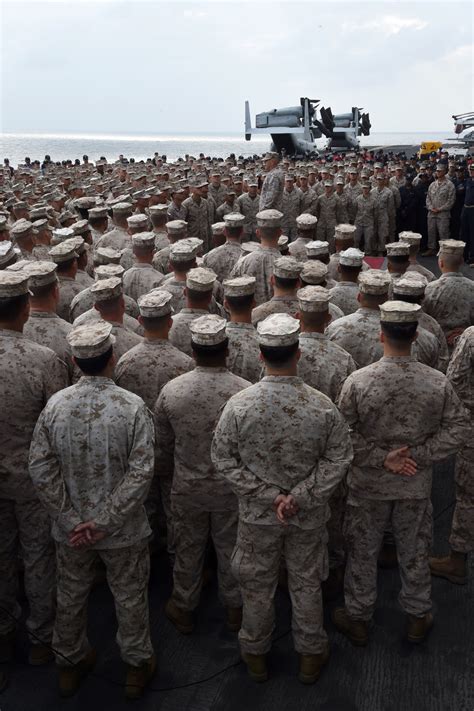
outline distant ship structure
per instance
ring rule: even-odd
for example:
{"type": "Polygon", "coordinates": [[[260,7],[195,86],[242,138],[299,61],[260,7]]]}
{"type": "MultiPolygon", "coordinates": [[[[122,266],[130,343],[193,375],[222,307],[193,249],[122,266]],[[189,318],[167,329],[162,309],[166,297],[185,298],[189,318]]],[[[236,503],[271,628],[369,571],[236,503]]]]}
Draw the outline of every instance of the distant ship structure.
{"type": "Polygon", "coordinates": [[[339,150],[349,150],[359,147],[359,135],[369,135],[371,126],[369,113],[362,113],[362,108],[352,107],[351,111],[343,114],[333,114],[331,108],[317,107],[321,100],[302,97],[298,106],[276,109],[256,115],[255,128],[251,124],[249,101],[245,102],[245,139],[250,141],[252,135],[270,133],[274,149],[289,155],[317,153],[319,151],[314,142],[324,136],[329,140],[325,148],[339,150]],[[319,110],[319,118],[316,117],[319,110]]]}

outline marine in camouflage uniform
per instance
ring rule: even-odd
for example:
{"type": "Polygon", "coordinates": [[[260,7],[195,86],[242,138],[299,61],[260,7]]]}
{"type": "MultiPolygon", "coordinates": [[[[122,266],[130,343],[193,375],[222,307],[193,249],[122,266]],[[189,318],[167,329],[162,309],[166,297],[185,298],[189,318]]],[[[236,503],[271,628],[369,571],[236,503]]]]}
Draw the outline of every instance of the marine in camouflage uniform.
{"type": "Polygon", "coordinates": [[[302,210],[301,203],[301,192],[294,184],[293,179],[286,178],[282,198],[282,213],[283,211],[282,228],[284,234],[288,236],[291,242],[296,237],[297,229],[296,219],[300,214],[302,210]]]}
{"type": "Polygon", "coordinates": [[[230,314],[230,320],[226,326],[226,333],[228,340],[227,368],[233,373],[252,383],[257,382],[261,377],[262,367],[256,331],[251,322],[251,315],[254,302],[255,285],[256,281],[254,277],[241,277],[234,279],[229,279],[224,282],[224,305],[226,312],[230,314]]]}
{"type": "Polygon", "coordinates": [[[377,187],[373,188],[370,194],[374,198],[375,206],[375,224],[374,251],[380,253],[384,252],[386,243],[391,241],[390,238],[391,234],[390,229],[390,214],[395,218],[395,205],[392,191],[383,185],[384,179],[382,175],[377,182],[377,187]]]}
{"type": "MultiPolygon", "coordinates": [[[[239,640],[243,655],[265,655],[271,646],[274,623],[274,599],[282,556],[288,571],[288,584],[292,602],[292,628],[295,647],[300,654],[319,655],[326,659],[328,643],[323,623],[320,581],[328,575],[326,522],[329,516],[328,499],[345,475],[352,453],[347,426],[336,408],[327,397],[307,385],[296,375],[271,375],[231,398],[224,409],[215,432],[211,457],[218,472],[236,493],[239,505],[239,528],[232,566],[241,588],[243,601],[243,619],[239,640]],[[274,505],[282,495],[291,495],[298,508],[283,526],[276,517],[274,505]]],[[[259,342],[263,345],[292,345],[298,333],[298,322],[285,314],[278,314],[268,318],[259,328],[259,342]],[[265,324],[266,338],[263,343],[262,329],[265,324]]],[[[293,354],[292,361],[296,373],[296,358],[293,354]]]]}
{"type": "Polygon", "coordinates": [[[185,211],[185,215],[183,219],[187,222],[188,236],[197,238],[203,241],[204,247],[204,252],[208,251],[210,244],[210,226],[207,201],[201,195],[198,188],[194,187],[192,195],[183,201],[182,206],[185,211]]]}
{"type": "Polygon", "coordinates": [[[354,224],[357,228],[354,237],[355,246],[364,249],[365,254],[375,252],[375,200],[367,189],[355,198],[355,211],[354,224]],[[364,241],[363,248],[361,244],[362,238],[364,241]]]}
{"type": "Polygon", "coordinates": [[[318,218],[317,229],[317,240],[326,241],[329,243],[330,252],[333,252],[335,248],[335,228],[337,224],[343,222],[343,212],[339,197],[332,191],[321,195],[318,199],[316,207],[316,217],[318,218]]]}
{"type": "Polygon", "coordinates": [[[278,166],[279,155],[275,153],[270,153],[265,155],[264,160],[267,166],[271,166],[266,175],[261,190],[259,204],[259,211],[273,209],[282,212],[282,204],[284,185],[284,175],[282,171],[278,166]]]}
{"type": "MultiPolygon", "coordinates": [[[[422,621],[423,629],[413,641],[421,641],[431,625],[431,585],[428,556],[432,535],[432,507],[431,503],[432,463],[442,460],[462,447],[469,434],[462,405],[444,375],[416,361],[409,355],[384,355],[381,360],[350,375],[343,386],[338,405],[350,427],[354,451],[354,461],[348,477],[349,492],[345,528],[348,556],[345,580],[345,612],[350,620],[367,622],[372,618],[376,600],[377,559],[387,527],[391,524],[396,542],[402,585],[398,602],[413,621],[422,621]],[[415,476],[403,476],[402,468],[389,469],[387,454],[404,446],[409,447],[407,455],[417,464],[415,476]]],[[[387,319],[387,311],[392,304],[396,309],[401,302],[394,301],[382,306],[381,320],[387,319]]],[[[403,304],[408,309],[419,309],[419,305],[403,304]]]]}
{"type": "MultiPolygon", "coordinates": [[[[54,548],[50,532],[51,523],[47,513],[40,503],[28,473],[28,454],[35,424],[50,396],[68,385],[67,368],[52,350],[29,340],[21,332],[21,326],[2,318],[0,330],[0,367],[4,375],[0,384],[2,407],[0,434],[0,445],[2,456],[0,462],[0,595],[0,604],[7,612],[0,611],[0,637],[11,634],[15,628],[15,619],[19,619],[21,611],[17,602],[18,582],[17,556],[20,543],[24,570],[24,585],[29,607],[26,623],[27,629],[46,642],[51,641],[54,618],[55,569],[54,548]]],[[[25,275],[2,272],[0,274],[0,307],[4,301],[23,294],[27,305],[27,283],[25,275]]],[[[32,644],[39,644],[33,637],[32,644]]]]}
{"type": "Polygon", "coordinates": [[[248,184],[249,188],[249,192],[243,194],[236,199],[239,206],[241,214],[243,214],[245,218],[244,229],[244,236],[246,240],[256,240],[256,232],[257,224],[256,215],[259,211],[259,197],[257,193],[257,184],[250,181],[248,184]],[[251,189],[253,187],[256,189],[251,189]]]}
{"type": "Polygon", "coordinates": [[[430,559],[431,574],[448,579],[451,583],[462,584],[467,583],[467,559],[468,553],[474,550],[474,425],[474,326],[470,326],[460,337],[453,354],[446,376],[469,413],[470,437],[465,446],[458,451],[456,457],[455,479],[456,485],[456,505],[454,511],[449,542],[451,550],[448,556],[430,559]]]}
{"type": "Polygon", "coordinates": [[[437,168],[437,180],[431,183],[428,189],[426,200],[426,207],[428,211],[428,250],[434,253],[437,249],[438,241],[445,240],[450,237],[450,213],[456,199],[456,191],[452,182],[444,176],[444,171],[437,168]]]}
{"type": "MultiPolygon", "coordinates": [[[[230,561],[236,538],[237,524],[237,502],[228,484],[218,477],[211,460],[211,445],[214,428],[222,408],[229,398],[250,384],[227,370],[223,365],[200,365],[197,354],[197,365],[194,370],[171,381],[163,388],[154,409],[157,443],[157,468],[172,479],[171,499],[176,548],[171,605],[180,612],[190,613],[198,606],[201,591],[203,567],[208,538],[212,537],[218,560],[219,595],[226,608],[239,608],[241,604],[240,590],[231,572],[230,561]]],[[[213,315],[206,315],[193,323],[193,341],[202,347],[223,345],[225,359],[225,320],[213,315]]]]}
{"type": "MultiPolygon", "coordinates": [[[[97,563],[100,558],[106,567],[107,580],[114,599],[118,622],[117,640],[123,661],[136,668],[150,659],[153,654],[149,631],[148,594],[149,560],[147,540],[151,532],[143,505],[153,476],[154,466],[154,430],[151,415],[141,398],[116,386],[107,375],[82,377],[79,382],[51,399],[38,420],[31,447],[29,469],[37,494],[53,520],[53,536],[56,542],[58,571],[57,610],[53,639],[58,665],[66,665],[65,657],[75,665],[84,660],[90,649],[87,637],[87,602],[97,563]],[[71,534],[80,523],[94,521],[102,537],[83,548],[71,547],[71,534]]],[[[104,323],[82,326],[70,334],[74,357],[91,357],[100,354],[95,351],[86,352],[85,345],[72,340],[74,334],[84,330],[104,329],[104,323]]]]}

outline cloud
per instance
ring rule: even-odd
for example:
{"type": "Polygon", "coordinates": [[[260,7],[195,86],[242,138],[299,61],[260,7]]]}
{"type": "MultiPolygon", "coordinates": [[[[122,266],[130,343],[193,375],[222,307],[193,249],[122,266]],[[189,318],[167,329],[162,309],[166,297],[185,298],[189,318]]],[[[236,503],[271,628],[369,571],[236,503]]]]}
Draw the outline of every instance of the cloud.
{"type": "Polygon", "coordinates": [[[381,32],[386,36],[393,36],[398,35],[401,31],[406,30],[420,31],[428,27],[428,22],[419,18],[407,18],[394,15],[387,15],[380,18],[366,21],[361,23],[355,22],[344,22],[342,26],[343,32],[349,33],[353,32],[370,31],[381,32]]]}

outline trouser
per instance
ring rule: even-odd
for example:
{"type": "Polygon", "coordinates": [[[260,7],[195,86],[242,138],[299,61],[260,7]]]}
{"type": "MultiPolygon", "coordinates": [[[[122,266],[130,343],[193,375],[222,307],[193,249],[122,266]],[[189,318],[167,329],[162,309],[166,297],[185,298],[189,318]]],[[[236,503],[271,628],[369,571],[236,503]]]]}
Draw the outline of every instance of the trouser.
{"type": "Polygon", "coordinates": [[[456,489],[456,504],[453,516],[452,526],[449,541],[451,548],[457,552],[467,553],[474,550],[474,460],[465,458],[460,452],[456,456],[456,471],[455,475],[456,489]]]}
{"type": "Polygon", "coordinates": [[[216,550],[219,598],[225,607],[240,607],[242,603],[239,587],[231,569],[231,559],[236,540],[238,516],[237,504],[235,510],[205,511],[194,506],[172,500],[173,521],[175,540],[175,560],[173,572],[173,599],[179,609],[194,610],[199,602],[202,585],[202,576],[209,534],[216,550]]]}
{"type": "Polygon", "coordinates": [[[159,529],[164,529],[159,520],[160,514],[164,514],[166,526],[167,542],[167,546],[168,554],[172,557],[174,554],[174,543],[173,524],[171,508],[171,495],[172,477],[157,476],[155,472],[145,504],[146,512],[151,526],[154,533],[159,529]]]}
{"type": "Polygon", "coordinates": [[[401,581],[400,603],[405,612],[416,617],[423,617],[431,608],[431,578],[428,560],[432,537],[432,507],[429,499],[396,500],[380,500],[358,499],[350,494],[346,511],[345,532],[347,551],[347,560],[345,578],[345,602],[348,613],[354,619],[369,621],[373,615],[377,593],[377,560],[385,532],[390,524],[395,538],[401,581]]]}
{"type": "Polygon", "coordinates": [[[362,242],[363,240],[363,249],[365,253],[368,253],[376,251],[375,236],[374,232],[375,232],[374,226],[373,224],[366,226],[357,225],[356,230],[354,234],[354,243],[357,248],[361,248],[362,242]]]}
{"type": "Polygon", "coordinates": [[[450,220],[450,213],[447,211],[436,214],[429,211],[427,216],[428,228],[428,248],[432,250],[436,250],[438,246],[438,241],[450,238],[450,232],[449,228],[450,220]]]}
{"type": "Polygon", "coordinates": [[[329,251],[331,254],[335,252],[335,229],[337,223],[333,220],[322,220],[317,223],[317,239],[323,241],[327,241],[329,244],[329,251]]]}
{"type": "MultiPolygon", "coordinates": [[[[15,629],[15,621],[11,616],[18,618],[22,612],[17,602],[18,584],[18,556],[20,552],[24,567],[24,587],[29,606],[29,613],[26,623],[27,629],[46,643],[51,642],[55,610],[54,598],[55,592],[55,547],[51,535],[51,525],[49,516],[38,500],[16,501],[9,499],[0,499],[0,605],[9,613],[0,611],[0,636],[15,629]]],[[[38,642],[32,637],[33,644],[38,642]]]]}
{"type": "Polygon", "coordinates": [[[375,246],[374,251],[383,252],[386,244],[389,240],[389,224],[388,215],[386,215],[377,219],[376,229],[375,246]]]}
{"type": "Polygon", "coordinates": [[[470,263],[474,263],[474,205],[472,206],[464,206],[461,215],[461,239],[466,242],[465,257],[466,261],[470,263]]]}
{"type": "Polygon", "coordinates": [[[116,639],[124,662],[133,666],[139,666],[153,655],[153,649],[150,637],[148,599],[149,555],[147,542],[141,541],[135,545],[113,549],[72,548],[64,544],[57,543],[57,613],[53,636],[53,645],[57,651],[56,661],[59,665],[76,664],[84,658],[90,648],[87,636],[87,610],[88,598],[94,578],[96,566],[99,559],[105,564],[107,582],[114,598],[118,627],[116,639]]]}
{"type": "Polygon", "coordinates": [[[331,496],[329,501],[330,513],[330,517],[327,523],[328,539],[329,568],[332,570],[343,565],[345,561],[345,545],[343,531],[343,524],[344,520],[347,494],[345,485],[342,482],[331,496]]]}
{"type": "Polygon", "coordinates": [[[285,562],[288,573],[288,585],[292,606],[292,631],[296,651],[301,654],[317,654],[323,652],[327,645],[327,636],[323,627],[323,613],[320,581],[326,579],[328,573],[327,550],[327,536],[324,520],[318,529],[305,530],[292,525],[255,525],[240,521],[237,542],[232,561],[233,571],[241,586],[243,605],[243,619],[239,637],[242,652],[252,654],[266,654],[270,648],[275,616],[274,598],[277,585],[281,559],[285,562]]]}

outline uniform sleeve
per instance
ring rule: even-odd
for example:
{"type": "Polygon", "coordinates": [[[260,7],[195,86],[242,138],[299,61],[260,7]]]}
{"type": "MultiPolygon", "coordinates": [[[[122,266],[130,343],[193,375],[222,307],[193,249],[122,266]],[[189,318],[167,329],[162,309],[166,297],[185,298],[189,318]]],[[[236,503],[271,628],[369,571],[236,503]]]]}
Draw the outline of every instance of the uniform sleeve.
{"type": "Polygon", "coordinates": [[[53,352],[45,370],[44,388],[45,402],[53,395],[57,392],[69,386],[69,373],[67,365],[55,354],[53,352]]]}
{"type": "Polygon", "coordinates": [[[453,184],[449,180],[448,184],[448,188],[445,202],[442,205],[439,209],[441,211],[450,211],[454,204],[456,199],[456,192],[453,184]]]}
{"type": "Polygon", "coordinates": [[[385,459],[389,451],[378,446],[364,437],[358,430],[359,416],[356,396],[356,392],[353,380],[349,377],[344,384],[339,398],[338,405],[340,411],[348,424],[353,447],[353,455],[354,463],[359,467],[383,468],[385,459]]]}
{"type": "Polygon", "coordinates": [[[447,377],[459,398],[466,406],[472,408],[472,402],[473,396],[471,392],[472,388],[471,382],[472,358],[471,348],[469,346],[468,333],[466,330],[460,337],[453,353],[451,361],[447,370],[447,377]]]}
{"type": "Polygon", "coordinates": [[[348,426],[335,407],[333,408],[324,456],[320,458],[316,466],[307,478],[297,484],[290,493],[294,496],[300,508],[304,509],[326,504],[332,493],[345,476],[353,457],[353,451],[348,426]]]}
{"type": "Polygon", "coordinates": [[[225,407],[223,411],[215,431],[211,449],[211,458],[218,474],[226,479],[234,493],[239,497],[257,499],[261,503],[271,505],[277,496],[282,493],[279,487],[270,485],[262,480],[245,466],[241,458],[239,451],[238,424],[230,401],[225,407]]]}
{"type": "Polygon", "coordinates": [[[110,534],[120,529],[134,510],[143,503],[150,487],[154,472],[154,430],[152,417],[147,407],[143,404],[136,412],[132,436],[132,440],[128,458],[128,468],[126,474],[116,488],[102,503],[101,509],[95,517],[95,522],[100,529],[110,534]]]}
{"type": "Polygon", "coordinates": [[[426,207],[428,210],[432,210],[433,204],[432,205],[431,189],[430,191],[431,185],[428,189],[426,196],[426,207]]]}
{"type": "Polygon", "coordinates": [[[51,442],[47,422],[47,407],[41,414],[38,420],[34,431],[29,454],[29,472],[40,501],[53,520],[68,533],[81,523],[81,519],[74,509],[61,475],[59,462],[51,442]]]}
{"type": "Polygon", "coordinates": [[[174,459],[175,435],[166,411],[166,385],[158,397],[154,408],[155,440],[155,470],[158,476],[172,477],[174,468],[174,459]]]}
{"type": "Polygon", "coordinates": [[[437,431],[428,437],[422,445],[411,448],[411,454],[415,461],[424,463],[440,461],[460,450],[470,439],[470,415],[461,402],[450,383],[446,379],[444,406],[442,420],[437,431]]]}

